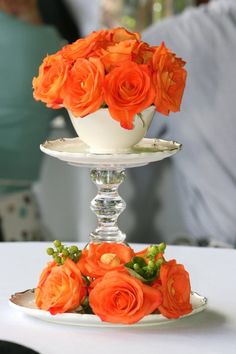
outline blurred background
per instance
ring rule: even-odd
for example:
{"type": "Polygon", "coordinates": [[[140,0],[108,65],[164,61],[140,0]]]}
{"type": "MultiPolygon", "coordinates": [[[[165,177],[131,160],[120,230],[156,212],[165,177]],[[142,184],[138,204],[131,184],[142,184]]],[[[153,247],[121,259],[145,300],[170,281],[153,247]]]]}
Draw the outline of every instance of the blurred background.
{"type": "MultiPolygon", "coordinates": [[[[196,8],[202,7],[200,18],[205,17],[207,10],[205,3],[209,1],[181,0],[97,0],[33,1],[39,14],[32,19],[21,16],[17,12],[17,6],[10,8],[12,4],[20,1],[6,1],[0,0],[0,12],[14,20],[11,26],[16,26],[15,21],[34,26],[52,28],[56,31],[57,40],[52,38],[51,50],[44,48],[35,61],[38,65],[46,53],[54,52],[58,48],[68,42],[72,42],[76,38],[85,36],[95,29],[123,26],[132,31],[143,32],[145,40],[157,45],[163,40],[169,39],[168,21],[179,21],[179,25],[169,25],[173,30],[169,42],[184,60],[186,50],[190,59],[195,53],[184,43],[192,43],[199,28],[188,25],[188,17],[196,17],[196,8]],[[181,37],[186,38],[189,30],[190,42],[181,41],[181,37]],[[182,46],[183,50],[175,44],[175,37],[182,46]],[[181,21],[187,24],[182,26],[181,21]]],[[[72,167],[52,158],[45,156],[41,156],[42,160],[38,173],[30,177],[30,182],[27,187],[32,184],[37,206],[38,219],[43,230],[42,235],[36,236],[29,232],[21,231],[18,237],[11,226],[4,236],[5,224],[5,209],[11,210],[12,200],[7,193],[10,185],[12,193],[18,192],[12,187],[19,186],[16,178],[9,177],[5,172],[10,162],[17,157],[17,140],[15,153],[7,159],[6,155],[0,154],[0,185],[3,191],[0,197],[0,240],[7,240],[58,239],[66,241],[87,241],[89,233],[96,227],[96,219],[90,210],[90,202],[96,194],[96,189],[91,182],[88,169],[72,167]]],[[[126,181],[120,186],[120,194],[125,200],[127,204],[126,211],[119,217],[119,227],[127,234],[127,242],[146,242],[155,243],[163,241],[176,244],[209,245],[214,245],[226,247],[235,245],[236,231],[224,238],[202,230],[197,233],[187,226],[184,214],[179,197],[177,181],[173,171],[173,161],[175,157],[144,167],[126,171],[127,175],[126,181]]],[[[59,137],[74,137],[75,135],[65,111],[53,111],[53,117],[49,119],[50,124],[44,132],[45,139],[55,139],[59,137]]],[[[176,119],[178,123],[183,118],[172,115],[167,120],[162,115],[156,114],[154,126],[149,131],[150,136],[176,140],[182,143],[181,134],[168,128],[176,119]]],[[[23,215],[23,222],[29,203],[15,207],[16,213],[23,215]]],[[[6,136],[4,117],[0,113],[0,134],[9,142],[6,136]]],[[[189,103],[187,94],[183,102],[183,115],[188,113],[187,105],[198,105],[198,101],[189,103]]],[[[31,117],[31,123],[40,119],[32,106],[31,117]]],[[[23,153],[26,160],[31,152],[31,146],[27,145],[23,153]]],[[[0,45],[5,46],[9,35],[6,30],[4,38],[0,39],[0,45]]],[[[14,56],[11,62],[12,66],[19,65],[20,56],[14,56]]],[[[0,102],[6,100],[3,95],[4,85],[0,85],[0,102]]],[[[32,145],[36,133],[28,132],[22,139],[27,139],[31,133],[32,145]]],[[[232,195],[231,207],[236,211],[235,195],[232,195]]],[[[20,94],[22,83],[19,81],[14,84],[20,94]]],[[[5,18],[0,17],[0,34],[2,25],[5,18]]],[[[208,28],[204,27],[204,32],[201,36],[207,35],[208,28]]],[[[188,143],[180,154],[184,154],[188,147],[188,143]]],[[[38,66],[32,69],[36,76],[38,66]]],[[[30,52],[36,54],[36,48],[32,48],[30,52]]],[[[5,153],[3,142],[0,148],[5,153]]],[[[24,184],[19,191],[24,193],[24,184]]],[[[227,42],[228,37],[222,28],[225,37],[227,42]]],[[[18,105],[15,112],[19,112],[18,105]]],[[[19,164],[17,174],[21,168],[19,164]]],[[[222,23],[223,14],[219,23],[222,23]]],[[[46,38],[44,33],[41,38],[46,38]]],[[[43,139],[43,134],[39,137],[43,139]]],[[[215,2],[224,2],[219,0],[215,2]]],[[[229,2],[225,0],[224,4],[229,2]]]]}

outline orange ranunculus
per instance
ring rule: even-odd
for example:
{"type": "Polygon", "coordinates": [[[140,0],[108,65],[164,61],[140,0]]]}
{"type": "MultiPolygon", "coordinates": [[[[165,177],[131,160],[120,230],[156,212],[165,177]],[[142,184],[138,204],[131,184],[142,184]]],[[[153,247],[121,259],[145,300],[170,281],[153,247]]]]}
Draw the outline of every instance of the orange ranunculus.
{"type": "Polygon", "coordinates": [[[78,263],[80,269],[83,274],[92,278],[97,278],[103,276],[107,272],[112,270],[119,269],[123,268],[124,264],[130,261],[134,255],[133,250],[127,246],[123,244],[115,243],[107,243],[105,242],[100,244],[90,243],[88,249],[83,250],[82,255],[78,263]]]}
{"type": "Polygon", "coordinates": [[[127,61],[124,66],[114,68],[111,72],[106,75],[104,83],[104,93],[105,101],[107,104],[111,115],[115,120],[119,121],[121,126],[127,129],[132,129],[135,114],[139,113],[148,107],[153,103],[155,92],[151,79],[149,69],[147,65],[139,65],[131,61],[127,61]]]}
{"type": "Polygon", "coordinates": [[[141,281],[134,277],[130,276],[126,270],[122,271],[113,271],[106,273],[104,277],[99,280],[92,289],[89,296],[89,302],[93,312],[97,315],[104,321],[115,323],[119,323],[130,324],[135,323],[142,319],[143,317],[152,313],[156,308],[160,306],[162,299],[161,293],[156,289],[142,283],[141,281]]]}
{"type": "Polygon", "coordinates": [[[167,318],[179,318],[179,317],[189,313],[192,311],[192,306],[190,303],[190,295],[191,289],[190,284],[189,275],[182,264],[177,264],[175,260],[171,260],[162,265],[160,272],[160,277],[157,282],[153,287],[159,289],[163,296],[163,300],[162,304],[158,307],[159,311],[167,318]]]}
{"type": "Polygon", "coordinates": [[[68,72],[70,65],[70,63],[64,60],[60,53],[55,53],[57,54],[50,55],[45,58],[39,69],[39,73],[38,77],[33,77],[33,87],[34,91],[33,95],[36,100],[40,100],[46,103],[48,107],[55,108],[60,108],[63,102],[62,93],[62,88],[66,80],[68,72]]]}
{"type": "Polygon", "coordinates": [[[64,86],[63,92],[64,100],[64,106],[73,113],[76,117],[83,117],[99,109],[103,102],[103,92],[104,70],[103,66],[100,60],[96,58],[92,58],[88,60],[86,59],[77,59],[74,65],[70,71],[66,82],[64,86]]]}
{"type": "Polygon", "coordinates": [[[157,111],[165,115],[169,115],[170,111],[175,112],[179,111],[185,86],[187,74],[186,70],[182,67],[186,64],[182,59],[176,57],[175,54],[166,48],[163,42],[160,47],[157,47],[153,55],[152,61],[153,77],[153,81],[156,88],[156,94],[154,102],[157,111]]]}
{"type": "Polygon", "coordinates": [[[77,265],[71,260],[68,257],[63,265],[58,265],[54,262],[50,262],[48,265],[43,271],[40,277],[39,283],[36,289],[35,294],[35,299],[37,307],[44,310],[50,311],[50,313],[54,315],[58,313],[62,313],[73,310],[80,306],[81,303],[85,297],[86,293],[86,287],[80,271],[77,265]]]}

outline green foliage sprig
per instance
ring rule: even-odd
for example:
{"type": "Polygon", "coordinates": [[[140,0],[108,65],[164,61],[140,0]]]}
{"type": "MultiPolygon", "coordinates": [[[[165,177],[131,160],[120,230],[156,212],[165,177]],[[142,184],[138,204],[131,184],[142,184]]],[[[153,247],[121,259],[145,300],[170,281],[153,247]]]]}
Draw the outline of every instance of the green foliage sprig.
{"type": "Polygon", "coordinates": [[[60,242],[62,241],[56,240],[53,243],[55,247],[55,248],[50,247],[50,248],[47,249],[47,254],[51,256],[52,256],[53,260],[59,265],[63,265],[67,258],[69,258],[76,263],[77,263],[80,258],[82,251],[78,249],[79,248],[75,245],[73,245],[69,247],[67,247],[60,242]]]}

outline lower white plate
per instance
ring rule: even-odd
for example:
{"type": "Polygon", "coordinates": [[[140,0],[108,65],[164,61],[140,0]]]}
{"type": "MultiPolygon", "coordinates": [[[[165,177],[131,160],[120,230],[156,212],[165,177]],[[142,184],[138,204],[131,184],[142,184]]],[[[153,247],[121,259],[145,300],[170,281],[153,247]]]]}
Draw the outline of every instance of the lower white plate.
{"type": "Polygon", "coordinates": [[[91,153],[88,146],[78,138],[62,138],[59,139],[48,141],[40,145],[40,149],[47,155],[57,158],[70,164],[78,166],[95,167],[136,167],[145,165],[149,163],[158,161],[171,156],[180,150],[182,145],[174,141],[169,141],[158,139],[152,139],[144,138],[136,145],[124,152],[110,153],[91,153]]]}
{"type": "MultiPolygon", "coordinates": [[[[168,319],[160,314],[154,314],[146,316],[142,320],[137,323],[131,325],[119,324],[114,324],[102,321],[98,316],[89,314],[80,314],[73,312],[64,313],[62,314],[52,315],[47,311],[41,310],[36,307],[35,302],[34,289],[30,290],[27,290],[23,292],[19,292],[12,295],[9,301],[10,305],[14,308],[26,314],[31,316],[45,321],[67,325],[85,326],[98,327],[130,327],[151,326],[164,324],[170,322],[177,321],[174,319],[168,319]]],[[[191,292],[191,302],[193,310],[190,314],[180,317],[182,318],[191,316],[202,311],[206,308],[207,303],[207,299],[205,297],[201,296],[195,292],[191,292]]]]}

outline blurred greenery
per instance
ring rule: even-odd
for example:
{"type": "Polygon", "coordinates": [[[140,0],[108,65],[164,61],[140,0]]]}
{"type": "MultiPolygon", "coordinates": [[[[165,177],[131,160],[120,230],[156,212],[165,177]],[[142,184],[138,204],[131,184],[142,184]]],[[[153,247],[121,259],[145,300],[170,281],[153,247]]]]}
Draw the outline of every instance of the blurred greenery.
{"type": "Polygon", "coordinates": [[[110,28],[115,27],[121,25],[132,31],[136,31],[140,32],[150,25],[154,22],[158,21],[164,18],[181,12],[188,6],[194,5],[195,0],[115,0],[102,0],[102,22],[105,27],[110,28]]]}

